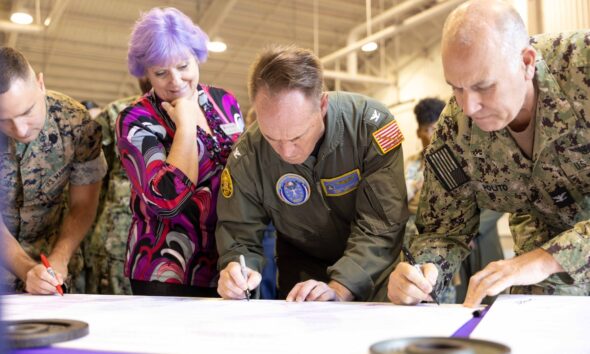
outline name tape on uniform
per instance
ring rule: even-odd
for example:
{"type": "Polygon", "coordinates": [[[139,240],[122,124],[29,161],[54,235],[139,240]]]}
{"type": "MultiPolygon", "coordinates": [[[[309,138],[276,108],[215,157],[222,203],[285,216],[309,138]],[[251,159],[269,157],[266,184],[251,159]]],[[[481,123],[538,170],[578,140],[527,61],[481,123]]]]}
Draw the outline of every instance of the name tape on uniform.
{"type": "Polygon", "coordinates": [[[325,196],[341,196],[349,193],[357,188],[360,182],[361,178],[360,172],[359,168],[349,172],[333,178],[327,179],[320,179],[321,183],[325,196]]]}

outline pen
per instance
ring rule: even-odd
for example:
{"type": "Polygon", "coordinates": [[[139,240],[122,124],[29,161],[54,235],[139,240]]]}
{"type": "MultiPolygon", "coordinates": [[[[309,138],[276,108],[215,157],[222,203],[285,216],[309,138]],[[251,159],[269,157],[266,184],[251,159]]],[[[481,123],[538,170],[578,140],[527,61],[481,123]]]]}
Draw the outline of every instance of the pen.
{"type": "MultiPolygon", "coordinates": [[[[240,255],[239,258],[240,265],[242,274],[243,276],[246,280],[247,282],[247,277],[246,268],[245,259],[243,255],[240,255]]],[[[251,300],[250,299],[250,290],[247,288],[245,291],[245,293],[247,301],[251,300]]]]}
{"type": "MultiPolygon", "coordinates": [[[[405,245],[402,245],[402,251],[404,254],[409,263],[413,266],[419,271],[423,274],[422,271],[420,267],[416,262],[414,258],[410,252],[405,245]]],[[[435,302],[439,305],[440,305],[439,301],[438,301],[434,287],[430,295],[435,302]]]]}
{"type": "MultiPolygon", "coordinates": [[[[51,266],[48,260],[44,254],[42,253],[41,252],[40,256],[42,263],[46,268],[48,273],[55,279],[57,280],[57,279],[56,275],[51,266]]],[[[62,296],[64,295],[62,287],[58,284],[56,287],[57,290],[60,295],[62,296]]]]}

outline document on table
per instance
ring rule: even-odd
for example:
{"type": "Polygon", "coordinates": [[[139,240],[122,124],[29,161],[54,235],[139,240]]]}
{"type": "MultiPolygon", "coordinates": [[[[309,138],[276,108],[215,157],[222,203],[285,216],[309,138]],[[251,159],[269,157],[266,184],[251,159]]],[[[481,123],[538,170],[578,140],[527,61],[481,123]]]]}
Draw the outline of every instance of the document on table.
{"type": "Polygon", "coordinates": [[[89,335],[80,339],[55,345],[61,347],[126,352],[159,353],[335,353],[367,354],[371,344],[387,339],[417,336],[449,336],[458,328],[471,318],[472,309],[465,308],[460,305],[440,305],[399,306],[382,303],[352,303],[322,302],[292,303],[276,300],[235,301],[211,299],[133,296],[80,295],[67,294],[63,297],[51,296],[12,295],[1,298],[5,320],[49,318],[79,320],[89,323],[89,335]]]}
{"type": "Polygon", "coordinates": [[[590,297],[584,296],[501,295],[494,303],[486,315],[472,333],[470,338],[490,340],[505,344],[511,348],[513,354],[544,353],[590,354],[590,297]]]}

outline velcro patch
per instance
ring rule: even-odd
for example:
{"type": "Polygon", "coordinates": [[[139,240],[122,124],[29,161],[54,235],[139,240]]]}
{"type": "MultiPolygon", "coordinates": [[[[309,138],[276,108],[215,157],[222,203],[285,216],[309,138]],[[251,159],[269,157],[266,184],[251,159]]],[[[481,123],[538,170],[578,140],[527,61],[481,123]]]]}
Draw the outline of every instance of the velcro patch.
{"type": "Polygon", "coordinates": [[[404,139],[403,135],[398,125],[396,120],[392,120],[384,126],[372,134],[374,139],[382,154],[385,154],[401,144],[404,139]]]}
{"type": "Polygon", "coordinates": [[[381,122],[384,118],[388,116],[386,113],[381,111],[374,108],[370,108],[367,113],[368,114],[365,114],[364,118],[366,122],[371,124],[374,126],[379,126],[381,122]]]}
{"type": "Polygon", "coordinates": [[[465,173],[453,155],[450,149],[446,144],[443,147],[429,154],[425,157],[428,163],[434,172],[439,181],[447,191],[451,191],[469,181],[469,177],[465,173]]]}
{"type": "Polygon", "coordinates": [[[337,196],[341,196],[346,194],[356,189],[360,183],[361,177],[359,168],[349,172],[333,178],[327,179],[321,179],[321,184],[325,195],[333,197],[337,196]]]}
{"type": "Polygon", "coordinates": [[[224,198],[230,198],[233,194],[233,185],[231,175],[228,168],[227,167],[222,171],[221,178],[221,187],[222,194],[224,198]]]}

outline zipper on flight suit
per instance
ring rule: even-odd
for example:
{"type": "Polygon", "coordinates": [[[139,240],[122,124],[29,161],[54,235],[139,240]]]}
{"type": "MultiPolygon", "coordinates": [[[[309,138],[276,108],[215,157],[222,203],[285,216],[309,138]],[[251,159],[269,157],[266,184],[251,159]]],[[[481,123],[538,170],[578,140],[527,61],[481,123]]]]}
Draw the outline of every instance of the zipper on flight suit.
{"type": "Polygon", "coordinates": [[[317,188],[320,195],[321,200],[325,208],[331,213],[331,209],[327,203],[327,202],[324,195],[320,179],[317,178],[316,167],[320,162],[320,157],[322,158],[326,156],[324,155],[322,156],[318,156],[318,160],[317,158],[315,165],[312,168],[312,176],[317,188]]]}

